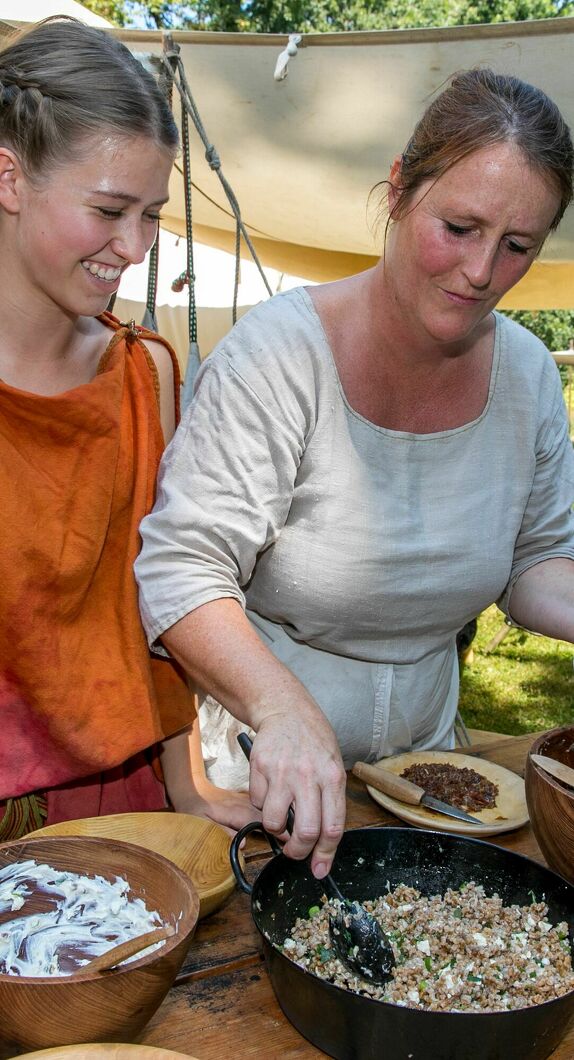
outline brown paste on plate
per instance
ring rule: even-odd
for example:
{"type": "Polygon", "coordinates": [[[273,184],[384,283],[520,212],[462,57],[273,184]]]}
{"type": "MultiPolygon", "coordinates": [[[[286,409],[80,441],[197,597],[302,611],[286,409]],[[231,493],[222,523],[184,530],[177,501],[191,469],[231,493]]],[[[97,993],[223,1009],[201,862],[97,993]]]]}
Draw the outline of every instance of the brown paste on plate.
{"type": "Polygon", "coordinates": [[[498,793],[498,786],[472,769],[465,767],[458,767],[448,763],[417,763],[408,767],[401,773],[402,777],[423,788],[426,794],[469,812],[495,807],[498,793]]]}

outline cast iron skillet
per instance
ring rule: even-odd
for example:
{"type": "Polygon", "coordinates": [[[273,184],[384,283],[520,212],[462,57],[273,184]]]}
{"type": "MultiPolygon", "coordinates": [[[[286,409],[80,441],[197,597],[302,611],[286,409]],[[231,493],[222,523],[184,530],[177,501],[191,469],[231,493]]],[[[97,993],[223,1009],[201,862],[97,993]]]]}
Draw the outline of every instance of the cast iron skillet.
{"type": "MultiPolygon", "coordinates": [[[[554,1001],[511,1012],[478,1013],[430,1012],[396,1006],[359,995],[325,982],[292,962],[273,946],[282,945],[298,915],[307,916],[309,907],[321,901],[322,883],[314,879],[306,862],[296,862],[278,853],[264,868],[251,888],[244,876],[237,857],[242,836],[262,827],[256,822],[239,831],[232,842],[231,861],[240,887],[252,896],[252,916],[261,935],[271,981],[281,1008],[300,1033],[337,1060],[544,1060],[558,1046],[574,1013],[574,990],[554,1001]]],[[[574,888],[559,876],[530,859],[481,840],[419,829],[384,827],[346,831],[337,852],[335,870],[342,890],[352,899],[371,899],[404,882],[430,896],[471,881],[484,885],[487,895],[498,894],[506,904],[531,904],[533,897],[547,901],[551,923],[568,922],[571,946],[574,938],[574,888]]],[[[267,836],[276,853],[279,845],[267,836]]]]}

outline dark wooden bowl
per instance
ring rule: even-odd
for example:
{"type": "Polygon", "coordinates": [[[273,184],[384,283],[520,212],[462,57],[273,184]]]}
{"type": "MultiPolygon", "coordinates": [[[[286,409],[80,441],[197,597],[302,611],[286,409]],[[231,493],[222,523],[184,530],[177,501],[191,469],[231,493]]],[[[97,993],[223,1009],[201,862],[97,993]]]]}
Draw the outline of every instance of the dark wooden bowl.
{"type": "MultiPolygon", "coordinates": [[[[0,974],[0,1043],[17,1051],[80,1043],[133,1041],[159,1006],[174,980],[190,945],[198,918],[199,900],[193,884],[187,875],[161,855],[133,844],[103,838],[50,836],[45,838],[23,839],[0,846],[0,867],[32,858],[56,868],[86,875],[101,875],[109,879],[121,876],[129,882],[131,896],[142,898],[149,910],[157,910],[162,920],[173,924],[178,930],[159,949],[109,973],[79,972],[70,977],[28,977],[0,974]]],[[[22,916],[23,910],[12,915],[22,916]]]]}
{"type": "MultiPolygon", "coordinates": [[[[531,824],[538,843],[549,866],[574,885],[574,789],[559,781],[533,762],[528,755],[525,774],[525,788],[531,824]]],[[[574,768],[574,725],[549,731],[538,738],[531,747],[531,753],[545,755],[574,768]]]]}

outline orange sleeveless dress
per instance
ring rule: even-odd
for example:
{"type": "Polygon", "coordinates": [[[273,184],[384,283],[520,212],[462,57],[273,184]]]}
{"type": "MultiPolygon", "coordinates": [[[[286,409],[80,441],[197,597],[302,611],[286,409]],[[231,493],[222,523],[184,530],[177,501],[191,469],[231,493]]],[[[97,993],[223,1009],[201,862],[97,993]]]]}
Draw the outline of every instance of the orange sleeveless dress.
{"type": "MultiPolygon", "coordinates": [[[[153,751],[140,753],[187,725],[194,718],[194,701],[182,672],[174,662],[150,655],[139,618],[133,563],[140,547],[138,524],[153,505],[156,474],[164,443],[159,414],[159,390],[156,367],[142,340],[158,336],[122,325],[107,313],[100,319],[114,332],[92,382],[56,396],[40,396],[0,385],[0,801],[40,791],[47,795],[48,819],[166,806],[163,788],[153,767],[153,751]]],[[[176,404],[179,392],[179,371],[174,352],[168,347],[173,361],[176,404]]]]}

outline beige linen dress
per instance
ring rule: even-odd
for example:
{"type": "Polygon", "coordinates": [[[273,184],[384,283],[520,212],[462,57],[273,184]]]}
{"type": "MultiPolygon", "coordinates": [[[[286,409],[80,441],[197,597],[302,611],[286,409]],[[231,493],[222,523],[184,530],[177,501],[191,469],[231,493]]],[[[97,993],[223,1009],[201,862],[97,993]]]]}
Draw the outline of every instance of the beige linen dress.
{"type": "MultiPolygon", "coordinates": [[[[198,376],[195,397],[163,459],[155,510],[142,523],[143,550],[136,564],[143,619],[151,644],[184,615],[208,601],[230,596],[241,604],[264,642],[304,683],[334,726],[346,765],[404,751],[452,746],[458,695],[456,631],[495,600],[506,610],[514,581],[525,569],[548,557],[574,557],[574,459],[557,368],[542,343],[526,330],[497,313],[493,362],[487,403],[480,417],[460,427],[425,435],[377,427],[351,408],[342,389],[330,348],[309,294],[300,288],[277,296],[249,312],[211,354],[198,376]]],[[[201,711],[208,774],[214,781],[236,787],[245,783],[248,774],[234,737],[242,726],[209,698],[201,711]]]]}

